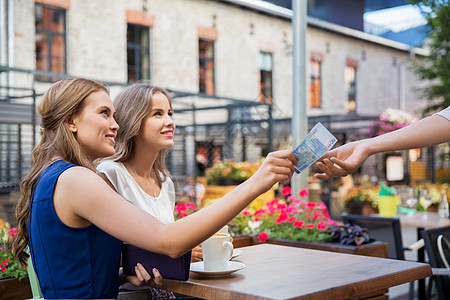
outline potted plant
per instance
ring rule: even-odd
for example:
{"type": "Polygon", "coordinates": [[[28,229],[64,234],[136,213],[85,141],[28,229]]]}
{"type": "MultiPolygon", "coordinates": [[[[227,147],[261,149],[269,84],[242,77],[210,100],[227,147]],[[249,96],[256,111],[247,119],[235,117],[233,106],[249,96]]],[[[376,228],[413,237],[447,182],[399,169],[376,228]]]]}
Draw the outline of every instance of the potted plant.
{"type": "Polygon", "coordinates": [[[357,186],[350,189],[345,198],[345,202],[344,206],[349,213],[354,214],[368,215],[377,213],[378,201],[378,194],[379,186],[365,187],[367,186],[357,186]]]}
{"type": "Polygon", "coordinates": [[[253,212],[249,209],[244,209],[229,225],[237,247],[263,242],[304,248],[381,257],[387,257],[387,247],[385,243],[375,242],[370,238],[367,232],[363,228],[347,225],[340,225],[330,218],[325,204],[320,201],[319,203],[308,201],[308,193],[306,189],[300,191],[298,198],[291,195],[291,189],[287,186],[280,191],[287,199],[276,198],[268,202],[265,207],[253,212]]]}
{"type": "Polygon", "coordinates": [[[26,299],[32,297],[31,287],[27,275],[27,269],[14,259],[14,255],[12,245],[13,238],[17,232],[17,228],[10,228],[9,223],[5,222],[0,218],[0,299],[26,299]]]}
{"type": "MultiPolygon", "coordinates": [[[[216,162],[209,168],[205,172],[207,182],[205,194],[202,205],[205,206],[220,198],[232,190],[239,184],[250,178],[254,174],[261,164],[261,161],[252,163],[247,161],[241,162],[236,162],[230,158],[225,160],[216,162]]],[[[258,197],[256,202],[260,207],[267,201],[274,197],[274,191],[271,189],[258,197]]]]}

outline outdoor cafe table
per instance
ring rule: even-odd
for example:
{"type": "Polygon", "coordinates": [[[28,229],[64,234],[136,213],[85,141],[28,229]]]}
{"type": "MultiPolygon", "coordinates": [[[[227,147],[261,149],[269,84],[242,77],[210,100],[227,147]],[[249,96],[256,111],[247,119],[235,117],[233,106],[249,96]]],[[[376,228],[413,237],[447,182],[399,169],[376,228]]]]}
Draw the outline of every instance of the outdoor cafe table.
{"type": "MultiPolygon", "coordinates": [[[[417,228],[417,240],[420,240],[422,238],[420,232],[424,229],[429,229],[450,226],[450,218],[441,218],[438,213],[432,212],[424,213],[426,212],[419,212],[411,215],[398,215],[400,221],[401,227],[410,227],[417,228]]],[[[419,284],[419,299],[425,299],[426,294],[425,289],[425,281],[420,279],[419,284]]],[[[418,250],[417,258],[418,262],[425,262],[425,251],[423,247],[418,250]]]]}
{"type": "Polygon", "coordinates": [[[382,296],[387,288],[431,276],[431,267],[427,264],[356,255],[338,253],[269,244],[256,245],[239,248],[244,253],[235,259],[245,264],[245,268],[222,278],[214,278],[202,277],[191,271],[189,280],[185,282],[165,279],[163,288],[174,292],[206,299],[330,299],[344,299],[379,292],[382,296]]]}

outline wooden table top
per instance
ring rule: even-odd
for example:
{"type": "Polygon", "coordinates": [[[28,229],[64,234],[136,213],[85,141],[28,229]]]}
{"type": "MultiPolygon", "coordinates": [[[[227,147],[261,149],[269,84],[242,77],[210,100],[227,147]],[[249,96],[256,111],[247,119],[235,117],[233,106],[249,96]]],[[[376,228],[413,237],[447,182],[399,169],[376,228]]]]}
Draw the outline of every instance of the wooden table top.
{"type": "Polygon", "coordinates": [[[244,253],[234,260],[245,263],[245,268],[223,278],[212,278],[202,277],[192,272],[188,281],[184,282],[165,279],[163,288],[175,292],[207,299],[335,299],[340,299],[353,297],[379,291],[397,285],[427,277],[432,275],[431,268],[428,264],[330,252],[268,244],[262,244],[239,248],[244,253]]]}
{"type": "Polygon", "coordinates": [[[430,212],[427,214],[423,212],[419,212],[413,215],[398,215],[400,222],[401,226],[406,227],[424,228],[427,229],[443,227],[450,226],[450,218],[440,218],[438,213],[430,212]]]}

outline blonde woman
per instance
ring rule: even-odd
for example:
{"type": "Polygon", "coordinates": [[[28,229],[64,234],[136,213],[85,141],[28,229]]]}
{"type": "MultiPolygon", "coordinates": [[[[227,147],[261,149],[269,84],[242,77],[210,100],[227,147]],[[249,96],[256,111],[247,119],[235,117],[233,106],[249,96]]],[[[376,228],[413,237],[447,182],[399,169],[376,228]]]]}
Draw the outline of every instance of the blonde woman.
{"type": "MultiPolygon", "coordinates": [[[[118,294],[119,279],[117,272],[119,267],[122,240],[147,250],[175,257],[181,256],[219,230],[260,194],[266,191],[277,182],[290,180],[296,164],[295,156],[289,151],[278,151],[269,154],[259,169],[251,178],[211,205],[189,216],[166,225],[126,200],[113,190],[96,173],[93,164],[94,160],[113,155],[116,135],[119,128],[113,117],[115,111],[106,87],[93,81],[78,78],[63,80],[53,84],[45,94],[37,109],[42,118],[42,139],[33,151],[33,164],[21,187],[21,197],[16,210],[18,229],[14,245],[17,258],[24,264],[29,256],[26,250],[28,245],[44,298],[50,299],[115,299],[118,294]]],[[[139,278],[139,265],[136,269],[139,281],[148,281],[149,277],[139,278]]]]}

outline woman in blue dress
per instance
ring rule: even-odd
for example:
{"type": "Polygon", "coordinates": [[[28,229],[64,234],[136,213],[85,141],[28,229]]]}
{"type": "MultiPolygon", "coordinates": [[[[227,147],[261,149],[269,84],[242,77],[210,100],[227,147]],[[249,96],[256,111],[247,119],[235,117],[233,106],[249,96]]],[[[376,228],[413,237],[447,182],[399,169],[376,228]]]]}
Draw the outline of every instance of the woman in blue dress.
{"type": "MultiPolygon", "coordinates": [[[[16,210],[19,231],[15,241],[16,256],[24,264],[29,256],[26,250],[28,246],[44,297],[51,299],[113,299],[117,297],[119,282],[118,274],[122,240],[144,249],[174,257],[179,257],[218,231],[260,194],[266,191],[279,181],[288,181],[294,172],[295,156],[289,151],[278,151],[269,154],[259,169],[252,177],[215,203],[189,216],[172,223],[164,224],[124,199],[110,188],[95,172],[94,160],[114,154],[115,137],[119,127],[113,118],[114,109],[106,87],[94,81],[78,78],[59,81],[49,88],[38,107],[38,112],[42,118],[42,139],[33,151],[33,165],[21,185],[21,197],[16,210]]],[[[136,268],[137,281],[149,281],[149,274],[141,271],[139,264],[136,268]]]]}

